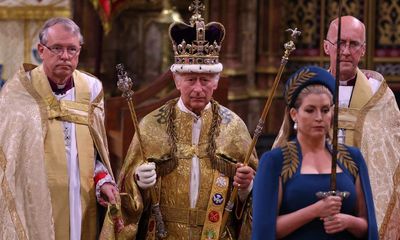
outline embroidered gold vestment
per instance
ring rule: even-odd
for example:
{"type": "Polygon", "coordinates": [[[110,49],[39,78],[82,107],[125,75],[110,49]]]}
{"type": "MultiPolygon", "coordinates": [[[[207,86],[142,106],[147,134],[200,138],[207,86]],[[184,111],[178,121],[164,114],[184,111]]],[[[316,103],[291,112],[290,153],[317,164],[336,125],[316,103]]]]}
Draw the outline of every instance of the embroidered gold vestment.
{"type": "Polygon", "coordinates": [[[379,228],[380,239],[400,239],[400,233],[400,188],[400,150],[399,146],[400,142],[400,113],[393,93],[387,85],[383,77],[378,72],[363,70],[358,70],[357,74],[357,78],[349,108],[339,108],[339,128],[346,129],[345,144],[360,148],[368,167],[376,214],[377,223],[379,228]],[[370,77],[381,82],[380,87],[373,95],[368,82],[370,77]]]}
{"type": "Polygon", "coordinates": [[[111,174],[104,125],[104,105],[102,92],[90,103],[90,91],[85,80],[84,74],[74,70],[73,76],[75,87],[76,101],[58,101],[53,95],[42,66],[37,67],[32,65],[25,64],[0,92],[0,178],[2,182],[0,192],[0,218],[0,236],[4,239],[69,239],[69,213],[67,165],[63,133],[61,126],[62,121],[68,121],[76,124],[76,130],[81,187],[82,229],[82,239],[95,239],[97,229],[95,188],[93,180],[95,159],[94,148],[98,152],[103,163],[111,174]]]}
{"type": "MultiPolygon", "coordinates": [[[[240,118],[227,108],[220,106],[219,111],[221,121],[216,139],[215,157],[212,161],[208,154],[209,137],[212,126],[213,111],[209,108],[201,112],[202,127],[198,146],[192,146],[192,126],[194,119],[193,115],[180,111],[178,107],[174,105],[176,116],[175,120],[176,132],[176,155],[177,163],[175,164],[171,156],[171,145],[169,139],[167,126],[170,116],[167,109],[168,103],[149,114],[141,121],[140,126],[142,144],[147,159],[157,163],[157,189],[159,193],[159,200],[162,213],[168,234],[167,239],[200,239],[206,218],[211,217],[207,209],[212,190],[214,173],[219,171],[230,178],[228,196],[231,190],[232,182],[235,171],[235,163],[243,161],[250,145],[251,139],[246,126],[240,118]],[[190,208],[189,198],[190,192],[189,186],[191,171],[191,159],[195,153],[200,160],[199,194],[195,208],[190,208]]],[[[134,180],[135,168],[144,162],[140,158],[139,147],[137,137],[134,137],[120,175],[119,182],[122,192],[126,192],[128,196],[121,196],[122,206],[126,227],[117,239],[143,239],[144,235],[137,236],[137,230],[143,228],[142,224],[147,225],[148,221],[143,221],[148,214],[144,209],[148,209],[150,198],[148,192],[139,189],[134,180]],[[142,217],[142,220],[139,227],[139,221],[142,217]]],[[[105,226],[101,235],[105,239],[116,239],[112,232],[112,228],[105,226]]],[[[251,158],[250,166],[256,169],[257,161],[254,153],[251,158]]],[[[106,220],[105,225],[112,224],[106,220]]]]}

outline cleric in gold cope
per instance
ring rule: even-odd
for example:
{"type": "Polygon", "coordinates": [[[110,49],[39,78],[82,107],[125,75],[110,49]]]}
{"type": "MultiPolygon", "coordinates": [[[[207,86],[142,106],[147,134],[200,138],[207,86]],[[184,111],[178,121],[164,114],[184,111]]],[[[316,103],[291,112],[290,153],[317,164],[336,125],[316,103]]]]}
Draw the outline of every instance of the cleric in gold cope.
{"type": "Polygon", "coordinates": [[[134,136],[119,179],[121,191],[129,195],[122,197],[122,205],[125,227],[122,232],[115,236],[110,222],[106,221],[102,234],[103,239],[155,239],[157,234],[154,220],[151,215],[149,189],[154,186],[158,195],[160,207],[167,233],[167,239],[218,239],[224,234],[220,231],[223,212],[233,186],[239,187],[239,196],[227,225],[228,229],[222,239],[250,239],[249,219],[243,222],[240,236],[238,227],[248,215],[246,203],[251,192],[257,161],[256,155],[252,154],[249,167],[242,164],[251,142],[251,138],[243,121],[234,113],[212,99],[213,92],[217,87],[220,74],[223,68],[218,58],[225,31],[222,24],[213,22],[205,25],[200,13],[203,5],[198,1],[194,1],[191,8],[194,12],[189,25],[182,23],[173,23],[170,27],[170,33],[175,55],[175,63],[171,67],[176,87],[180,92],[180,97],[169,102],[144,117],[140,123],[141,142],[147,159],[150,163],[145,163],[140,157],[138,137],[134,136]]]}
{"type": "Polygon", "coordinates": [[[53,18],[46,21],[39,33],[38,51],[44,63],[38,66],[24,64],[16,74],[5,84],[0,93],[0,180],[2,184],[0,191],[0,239],[38,239],[42,240],[53,239],[61,240],[74,239],[96,239],[98,234],[96,196],[99,203],[106,205],[108,200],[112,204],[119,195],[113,179],[109,161],[104,122],[104,107],[102,85],[98,79],[76,69],[83,40],[79,27],[72,20],[65,18],[53,18]]]}

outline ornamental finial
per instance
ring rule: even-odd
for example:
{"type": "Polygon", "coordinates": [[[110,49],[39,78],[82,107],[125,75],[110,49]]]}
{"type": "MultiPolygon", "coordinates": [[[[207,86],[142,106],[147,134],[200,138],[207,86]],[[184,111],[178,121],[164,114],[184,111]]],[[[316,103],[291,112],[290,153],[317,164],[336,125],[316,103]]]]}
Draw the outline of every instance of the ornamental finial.
{"type": "Polygon", "coordinates": [[[204,18],[202,18],[201,13],[201,12],[205,10],[205,5],[199,0],[194,0],[192,4],[189,7],[189,11],[193,12],[193,14],[191,18],[190,17],[190,22],[192,26],[194,25],[196,21],[204,21],[204,18]]]}
{"type": "Polygon", "coordinates": [[[301,35],[301,31],[298,31],[297,28],[293,29],[290,29],[290,28],[285,31],[290,32],[291,32],[291,36],[294,41],[295,39],[296,41],[297,37],[301,35]]]}

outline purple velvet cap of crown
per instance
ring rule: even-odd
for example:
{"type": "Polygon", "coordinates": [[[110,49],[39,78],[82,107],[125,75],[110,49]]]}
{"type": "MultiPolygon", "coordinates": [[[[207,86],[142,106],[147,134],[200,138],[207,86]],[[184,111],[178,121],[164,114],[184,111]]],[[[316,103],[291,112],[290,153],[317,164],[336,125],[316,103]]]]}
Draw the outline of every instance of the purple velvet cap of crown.
{"type": "MultiPolygon", "coordinates": [[[[170,37],[172,41],[176,44],[180,44],[183,40],[189,44],[197,40],[196,37],[196,26],[192,26],[182,23],[177,23],[172,24],[170,28],[170,37]]],[[[215,42],[220,45],[224,38],[225,34],[225,30],[222,24],[215,22],[209,22],[205,27],[205,39],[209,44],[213,44],[215,42]]]]}

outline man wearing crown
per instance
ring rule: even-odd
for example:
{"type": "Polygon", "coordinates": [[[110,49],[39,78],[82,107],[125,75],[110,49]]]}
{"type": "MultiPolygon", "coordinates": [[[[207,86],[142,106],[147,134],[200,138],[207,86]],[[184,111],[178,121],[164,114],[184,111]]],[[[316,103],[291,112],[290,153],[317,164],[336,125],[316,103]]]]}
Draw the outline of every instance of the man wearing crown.
{"type": "MultiPolygon", "coordinates": [[[[107,239],[157,239],[159,232],[157,218],[153,216],[151,210],[152,204],[150,194],[151,188],[155,188],[166,232],[166,239],[228,239],[251,238],[249,233],[240,232],[237,226],[246,215],[246,203],[251,192],[257,161],[256,154],[251,155],[249,167],[242,164],[251,142],[251,138],[243,121],[234,113],[212,99],[213,92],[217,87],[219,78],[223,67],[218,58],[225,31],[222,24],[215,22],[205,25],[200,13],[203,5],[196,0],[189,9],[195,10],[189,25],[182,23],[173,23],[170,27],[170,37],[172,41],[176,61],[171,67],[176,87],[180,92],[180,97],[169,102],[144,117],[140,123],[140,143],[136,134],[133,140],[122,168],[119,182],[121,191],[128,194],[121,197],[125,228],[115,235],[110,221],[105,221],[101,238],[107,239]],[[226,228],[221,230],[222,215],[234,185],[238,188],[238,196],[226,228]],[[141,158],[139,143],[143,146],[146,162],[141,158]]],[[[248,220],[243,226],[251,224],[248,220]]]]}

